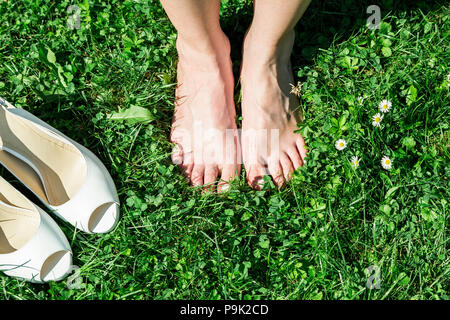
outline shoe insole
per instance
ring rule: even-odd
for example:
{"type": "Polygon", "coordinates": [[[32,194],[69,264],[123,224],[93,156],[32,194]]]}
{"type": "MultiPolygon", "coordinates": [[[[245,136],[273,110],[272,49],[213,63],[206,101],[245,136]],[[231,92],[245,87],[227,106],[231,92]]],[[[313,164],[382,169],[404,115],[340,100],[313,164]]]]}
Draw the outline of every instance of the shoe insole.
{"type": "Polygon", "coordinates": [[[4,180],[0,177],[0,254],[4,254],[13,252],[19,249],[29,241],[35,234],[40,224],[40,218],[39,214],[29,201],[22,195],[4,180]]]}
{"type": "Polygon", "coordinates": [[[81,187],[86,175],[86,164],[83,156],[76,147],[53,134],[48,132],[30,121],[10,112],[5,107],[0,107],[0,161],[29,188],[44,201],[53,206],[59,206],[69,201],[78,191],[81,187]]]}

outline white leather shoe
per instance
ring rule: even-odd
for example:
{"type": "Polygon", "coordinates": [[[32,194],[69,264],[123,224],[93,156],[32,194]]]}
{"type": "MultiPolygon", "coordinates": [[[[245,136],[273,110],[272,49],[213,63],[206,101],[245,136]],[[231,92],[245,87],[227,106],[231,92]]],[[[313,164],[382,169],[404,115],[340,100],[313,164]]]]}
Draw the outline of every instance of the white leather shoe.
{"type": "Polygon", "coordinates": [[[0,270],[9,276],[21,278],[36,283],[61,280],[72,270],[72,253],[68,242],[64,234],[55,222],[41,209],[35,205],[2,178],[0,176],[0,270]]]}
{"type": "Polygon", "coordinates": [[[111,231],[119,220],[119,201],[115,185],[108,171],[99,159],[89,150],[66,136],[30,113],[22,109],[16,108],[0,97],[0,163],[5,167],[23,183],[52,211],[59,217],[87,233],[105,233],[111,231]]]}

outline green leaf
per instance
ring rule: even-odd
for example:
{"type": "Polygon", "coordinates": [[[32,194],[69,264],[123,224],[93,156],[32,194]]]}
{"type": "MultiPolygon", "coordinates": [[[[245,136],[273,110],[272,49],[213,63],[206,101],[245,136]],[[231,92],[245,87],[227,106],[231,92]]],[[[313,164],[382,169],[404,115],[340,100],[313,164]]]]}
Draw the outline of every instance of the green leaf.
{"type": "Polygon", "coordinates": [[[415,140],[411,137],[407,136],[409,137],[404,137],[402,140],[402,145],[406,147],[408,149],[412,149],[414,148],[416,144],[415,140]]]}
{"type": "Polygon", "coordinates": [[[400,186],[395,186],[397,187],[392,187],[389,189],[388,190],[385,196],[385,200],[386,199],[390,197],[393,196],[396,191],[396,190],[400,188],[400,186]]]}
{"type": "Polygon", "coordinates": [[[384,204],[380,206],[379,209],[381,211],[387,215],[389,215],[391,211],[392,208],[388,205],[386,204],[384,204]]]}
{"type": "Polygon", "coordinates": [[[392,54],[392,52],[390,48],[388,47],[383,47],[382,49],[382,53],[384,57],[390,57],[392,54]]]}
{"type": "Polygon", "coordinates": [[[346,68],[352,69],[356,69],[358,68],[357,64],[358,66],[359,59],[355,57],[345,56],[343,59],[342,66],[346,68]]]}
{"type": "Polygon", "coordinates": [[[391,232],[395,230],[395,223],[392,221],[390,221],[388,225],[388,231],[391,232]]]}
{"type": "Polygon", "coordinates": [[[321,292],[319,292],[315,294],[309,299],[314,300],[322,300],[323,298],[323,293],[321,292]]]}
{"type": "Polygon", "coordinates": [[[405,286],[410,282],[410,278],[405,274],[407,273],[402,272],[398,277],[398,284],[403,285],[401,286],[405,286]]]}
{"type": "Polygon", "coordinates": [[[64,72],[62,67],[58,64],[57,67],[58,76],[61,83],[66,89],[67,87],[67,85],[64,78],[63,74],[64,72]]]}
{"type": "Polygon", "coordinates": [[[229,216],[233,216],[234,215],[234,211],[231,209],[226,209],[224,213],[225,213],[225,215],[229,216]]]}
{"type": "Polygon", "coordinates": [[[241,217],[241,221],[245,221],[249,220],[252,216],[252,214],[250,212],[246,211],[241,217]]]}
{"type": "Polygon", "coordinates": [[[384,173],[382,172],[380,172],[380,178],[383,180],[384,184],[392,186],[393,185],[390,178],[384,173]]]}
{"type": "Polygon", "coordinates": [[[153,116],[149,110],[145,108],[137,106],[131,106],[130,108],[111,114],[110,117],[111,120],[125,121],[130,124],[142,123],[146,123],[150,122],[154,120],[153,116]]]}
{"type": "Polygon", "coordinates": [[[268,248],[270,244],[270,240],[268,239],[266,235],[261,235],[259,239],[259,246],[262,248],[268,248]]]}
{"type": "Polygon", "coordinates": [[[332,123],[332,125],[338,128],[339,127],[339,123],[338,119],[337,119],[333,117],[333,118],[330,119],[332,123]]]}
{"type": "Polygon", "coordinates": [[[55,65],[56,63],[56,57],[53,51],[47,48],[47,60],[50,64],[55,65]]]}
{"type": "Polygon", "coordinates": [[[347,126],[345,125],[347,121],[348,115],[349,114],[347,110],[346,109],[343,113],[343,115],[339,117],[339,129],[343,131],[345,131],[347,128],[347,126]]]}
{"type": "Polygon", "coordinates": [[[412,84],[408,89],[407,91],[406,100],[407,105],[409,106],[416,101],[417,97],[417,90],[412,84]]]}
{"type": "Polygon", "coordinates": [[[424,33],[429,33],[431,30],[433,26],[433,24],[429,22],[427,24],[426,22],[424,29],[424,33]]]}
{"type": "Polygon", "coordinates": [[[392,41],[388,39],[384,39],[380,42],[382,42],[383,47],[391,47],[392,43],[392,41]]]}
{"type": "Polygon", "coordinates": [[[380,33],[384,34],[388,34],[392,29],[392,26],[388,23],[383,21],[380,25],[380,33]]]}

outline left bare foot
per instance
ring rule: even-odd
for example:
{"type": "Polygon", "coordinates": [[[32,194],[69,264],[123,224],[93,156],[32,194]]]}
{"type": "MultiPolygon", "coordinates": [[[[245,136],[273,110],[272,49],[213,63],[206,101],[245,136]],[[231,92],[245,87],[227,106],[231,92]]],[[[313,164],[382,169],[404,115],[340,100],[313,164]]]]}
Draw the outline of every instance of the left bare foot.
{"type": "Polygon", "coordinates": [[[294,80],[290,60],[294,38],[294,33],[286,35],[276,47],[265,46],[253,40],[250,31],[245,40],[244,47],[243,67],[241,72],[242,92],[242,152],[244,165],[246,169],[248,182],[254,189],[260,189],[263,183],[263,175],[270,175],[276,185],[280,187],[291,178],[293,171],[304,164],[307,150],[302,136],[293,132],[297,129],[297,123],[301,121],[301,113],[298,109],[299,103],[295,96],[290,93],[292,84],[294,80]]]}

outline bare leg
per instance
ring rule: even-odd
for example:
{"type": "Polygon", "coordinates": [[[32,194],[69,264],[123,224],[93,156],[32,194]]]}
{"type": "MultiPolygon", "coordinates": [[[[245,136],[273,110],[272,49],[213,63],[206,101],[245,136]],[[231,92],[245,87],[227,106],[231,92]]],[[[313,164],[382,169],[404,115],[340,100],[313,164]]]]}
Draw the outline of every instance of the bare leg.
{"type": "Polygon", "coordinates": [[[282,186],[291,176],[294,170],[303,165],[306,152],[304,141],[300,134],[294,133],[301,118],[300,112],[295,110],[298,106],[298,102],[294,95],[290,93],[293,77],[290,59],[295,35],[294,27],[309,5],[310,0],[288,0],[284,1],[262,0],[255,0],[255,12],[254,19],[246,37],[244,44],[243,65],[241,74],[242,86],[243,131],[242,152],[249,184],[259,190],[264,174],[271,175],[277,186],[282,186]]]}
{"type": "Polygon", "coordinates": [[[227,186],[226,182],[235,177],[240,170],[238,163],[238,154],[239,146],[235,119],[236,115],[233,99],[234,82],[230,57],[230,45],[228,39],[220,28],[219,19],[219,0],[161,0],[162,5],[178,32],[177,49],[179,57],[178,66],[178,86],[176,92],[175,110],[172,127],[171,141],[177,144],[172,157],[174,163],[179,164],[193,185],[212,185],[220,175],[219,192],[227,186]]]}

